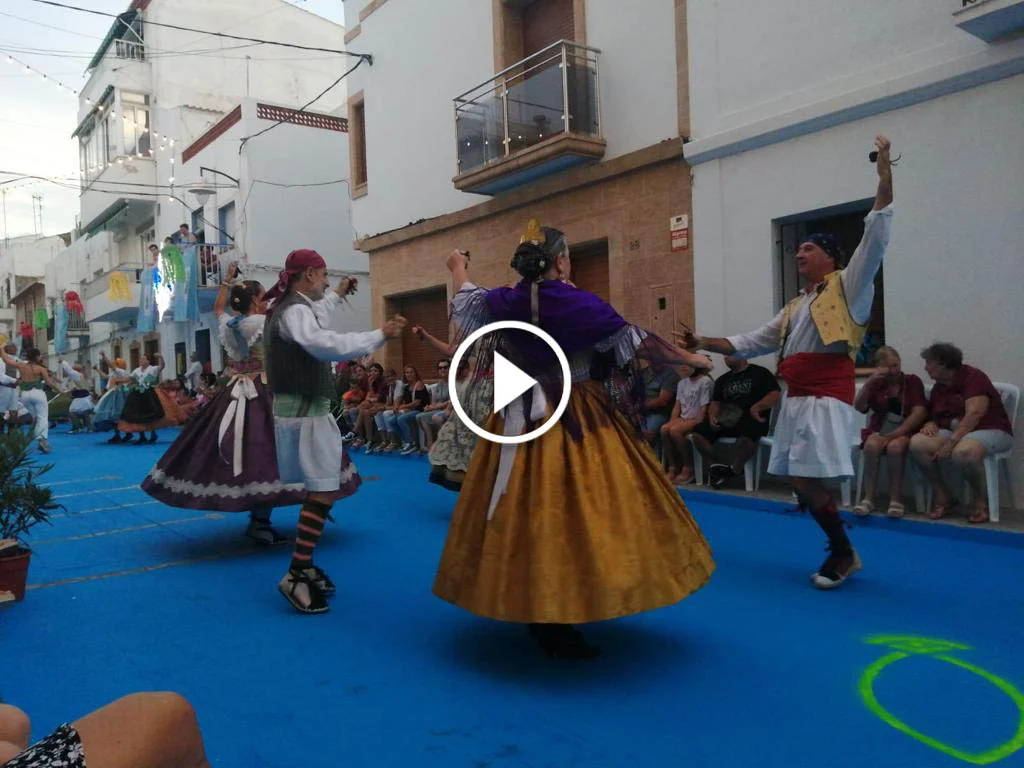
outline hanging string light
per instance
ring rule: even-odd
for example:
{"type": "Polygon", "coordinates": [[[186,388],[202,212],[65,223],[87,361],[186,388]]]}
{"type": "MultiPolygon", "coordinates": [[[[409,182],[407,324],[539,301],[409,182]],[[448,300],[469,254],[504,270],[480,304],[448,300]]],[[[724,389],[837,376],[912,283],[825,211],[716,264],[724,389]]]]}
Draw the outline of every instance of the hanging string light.
{"type": "Polygon", "coordinates": [[[52,82],[59,88],[78,96],[78,91],[55,78],[49,76],[41,71],[34,68],[25,62],[15,57],[8,52],[4,52],[6,56],[6,61],[8,65],[20,64],[24,69],[24,74],[34,74],[40,76],[44,82],[52,82]]]}
{"type": "MultiPolygon", "coordinates": [[[[40,71],[5,51],[0,51],[6,58],[7,64],[12,65],[17,64],[23,66],[25,75],[34,74],[39,76],[43,81],[52,83],[57,87],[81,98],[81,92],[65,84],[59,80],[40,71]]],[[[123,113],[119,115],[125,127],[130,127],[136,130],[141,129],[141,136],[150,131],[148,125],[137,121],[123,113]]],[[[174,147],[176,140],[167,135],[153,132],[152,136],[159,139],[163,142],[169,142],[170,148],[174,147]]],[[[96,103],[94,109],[101,114],[109,110],[111,105],[96,103]]],[[[142,158],[155,155],[151,146],[146,153],[138,152],[137,157],[142,158]]],[[[88,97],[84,97],[85,103],[90,106],[94,106],[94,101],[88,97]]],[[[166,144],[162,144],[161,149],[167,149],[166,144]]]]}

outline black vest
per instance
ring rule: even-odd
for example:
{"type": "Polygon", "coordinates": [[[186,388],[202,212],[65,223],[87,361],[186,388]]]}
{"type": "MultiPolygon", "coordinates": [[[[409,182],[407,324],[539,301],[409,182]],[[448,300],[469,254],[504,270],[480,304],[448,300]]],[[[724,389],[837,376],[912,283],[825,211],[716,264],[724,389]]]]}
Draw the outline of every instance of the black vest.
{"type": "Polygon", "coordinates": [[[289,292],[273,309],[273,314],[268,322],[264,336],[265,352],[265,367],[270,391],[276,394],[290,394],[309,398],[322,397],[332,400],[337,399],[330,363],[318,360],[296,343],[284,339],[281,335],[281,321],[286,309],[294,304],[307,303],[304,298],[294,292],[289,292]]]}

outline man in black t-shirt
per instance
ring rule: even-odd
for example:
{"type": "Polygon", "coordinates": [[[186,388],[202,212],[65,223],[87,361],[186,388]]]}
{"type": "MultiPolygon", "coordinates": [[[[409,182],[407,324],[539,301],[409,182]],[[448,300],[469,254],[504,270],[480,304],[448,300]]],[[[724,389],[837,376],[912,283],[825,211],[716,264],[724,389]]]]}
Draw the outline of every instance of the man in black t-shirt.
{"type": "Polygon", "coordinates": [[[737,357],[727,356],[724,361],[730,370],[716,381],[712,400],[705,421],[692,432],[694,445],[710,464],[711,485],[720,488],[728,479],[742,475],[744,466],[756,450],[758,441],[768,433],[770,412],[780,398],[780,387],[774,375],[764,367],[752,364],[737,357]],[[730,464],[715,463],[713,444],[722,437],[736,438],[730,464]]]}

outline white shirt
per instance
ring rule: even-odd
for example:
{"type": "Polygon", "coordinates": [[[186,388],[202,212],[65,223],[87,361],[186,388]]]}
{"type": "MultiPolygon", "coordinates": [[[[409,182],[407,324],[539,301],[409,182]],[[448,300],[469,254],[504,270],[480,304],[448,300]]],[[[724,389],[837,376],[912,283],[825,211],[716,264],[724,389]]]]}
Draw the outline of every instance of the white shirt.
{"type": "Polygon", "coordinates": [[[323,300],[314,302],[302,294],[298,294],[305,302],[291,305],[284,310],[280,323],[281,337],[297,344],[316,359],[323,361],[340,361],[354,359],[370,353],[382,346],[386,340],[382,331],[340,333],[329,328],[331,316],[336,308],[342,304],[336,292],[330,291],[323,300]]]}
{"type": "MultiPolygon", "coordinates": [[[[251,350],[249,355],[243,355],[234,331],[228,325],[235,318],[226,313],[219,318],[219,338],[230,359],[238,361],[251,357],[251,350]]],[[[262,339],[265,327],[266,316],[261,314],[245,315],[238,324],[237,330],[250,349],[262,339]]]]}
{"type": "MultiPolygon", "coordinates": [[[[826,353],[847,354],[847,343],[839,342],[829,345],[824,344],[810,314],[810,306],[817,295],[816,291],[801,290],[801,299],[790,319],[790,328],[784,351],[779,349],[784,309],[765,325],[752,332],[727,337],[738,357],[747,358],[778,352],[787,355],[799,353],[826,353]]],[[[865,218],[865,230],[861,241],[846,267],[840,274],[851,317],[857,324],[864,325],[869,319],[874,296],[874,279],[880,267],[889,242],[893,209],[891,204],[882,210],[870,212],[865,218]]]]}
{"type": "Polygon", "coordinates": [[[203,369],[203,363],[196,361],[191,363],[184,376],[192,390],[196,389],[198,385],[198,379],[203,369]]]}
{"type": "Polygon", "coordinates": [[[160,373],[160,369],[158,365],[153,365],[146,368],[138,367],[131,372],[131,377],[140,385],[144,383],[147,378],[157,379],[160,373]]]}
{"type": "Polygon", "coordinates": [[[14,380],[16,381],[17,368],[13,366],[8,366],[0,357],[0,374],[6,378],[0,380],[3,383],[10,383],[6,380],[12,378],[11,374],[15,374],[14,380]]]}
{"type": "Polygon", "coordinates": [[[680,379],[676,391],[676,399],[680,406],[679,417],[683,419],[695,419],[699,414],[700,410],[711,402],[714,386],[713,380],[708,376],[701,375],[695,379],[690,377],[680,379]]]}

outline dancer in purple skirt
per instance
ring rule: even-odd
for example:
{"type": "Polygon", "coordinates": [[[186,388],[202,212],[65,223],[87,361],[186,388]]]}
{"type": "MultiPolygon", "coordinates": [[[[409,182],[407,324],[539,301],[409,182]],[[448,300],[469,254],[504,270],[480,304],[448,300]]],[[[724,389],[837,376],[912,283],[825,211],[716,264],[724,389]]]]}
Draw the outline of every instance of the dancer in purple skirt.
{"type": "Polygon", "coordinates": [[[237,282],[238,266],[231,263],[214,308],[219,322],[219,336],[229,359],[226,371],[229,380],[217,396],[189,423],[141,484],[146,493],[169,506],[224,512],[249,511],[250,519],[247,535],[257,543],[272,545],[289,541],[269,524],[272,508],[302,504],[306,494],[302,482],[286,484],[280,481],[275,446],[271,398],[263,373],[264,287],[256,281],[237,282]],[[232,312],[225,310],[229,302],[232,312]]]}

